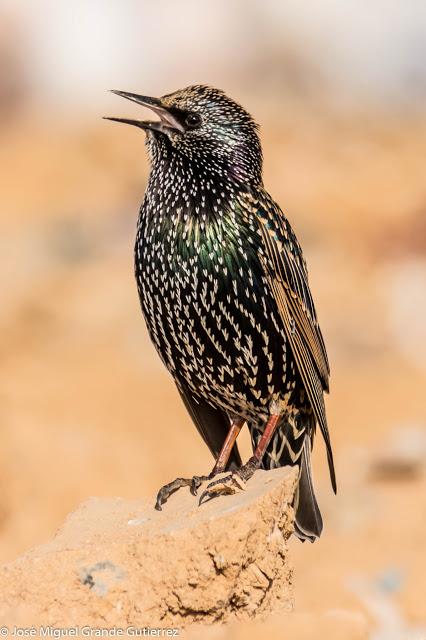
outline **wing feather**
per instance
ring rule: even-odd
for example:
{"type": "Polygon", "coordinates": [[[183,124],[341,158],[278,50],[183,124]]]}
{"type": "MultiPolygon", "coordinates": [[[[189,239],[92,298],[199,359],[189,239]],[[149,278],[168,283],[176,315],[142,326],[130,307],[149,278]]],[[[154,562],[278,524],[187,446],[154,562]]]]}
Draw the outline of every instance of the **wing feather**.
{"type": "Polygon", "coordinates": [[[323,391],[329,391],[329,364],[323,337],[319,326],[313,301],[309,286],[307,269],[300,246],[287,220],[279,207],[265,191],[259,199],[248,195],[249,201],[245,206],[254,213],[258,222],[263,252],[260,256],[263,263],[264,271],[274,297],[300,374],[317,421],[325,441],[331,481],[334,491],[336,491],[336,482],[332,451],[326,416],[323,391]]]}

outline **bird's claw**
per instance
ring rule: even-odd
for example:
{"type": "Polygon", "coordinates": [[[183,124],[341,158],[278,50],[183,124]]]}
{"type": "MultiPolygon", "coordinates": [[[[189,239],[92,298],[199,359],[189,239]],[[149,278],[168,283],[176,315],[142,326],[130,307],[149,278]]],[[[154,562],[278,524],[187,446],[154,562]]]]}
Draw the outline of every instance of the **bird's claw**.
{"type": "Polygon", "coordinates": [[[259,461],[253,455],[243,466],[224,477],[220,478],[209,483],[199,499],[199,505],[200,505],[209,500],[220,495],[232,495],[240,491],[245,490],[247,481],[251,478],[255,471],[259,466],[259,461]]]}
{"type": "Polygon", "coordinates": [[[241,490],[245,490],[246,486],[245,480],[236,472],[214,481],[209,484],[199,498],[199,506],[211,499],[220,495],[232,495],[241,490]]]}
{"type": "Polygon", "coordinates": [[[158,492],[155,507],[156,510],[160,511],[162,510],[162,506],[175,491],[182,487],[190,485],[192,481],[191,479],[183,478],[176,478],[175,480],[163,486],[158,492]]]}
{"type": "MultiPolygon", "coordinates": [[[[253,456],[247,463],[235,471],[221,478],[214,480],[208,484],[205,490],[200,497],[198,504],[200,505],[209,500],[220,495],[231,495],[246,489],[246,483],[251,477],[258,466],[258,461],[253,456]]],[[[163,505],[173,493],[182,487],[188,486],[192,495],[196,496],[199,488],[205,482],[214,478],[216,473],[211,472],[209,475],[197,476],[190,478],[177,478],[173,481],[163,486],[158,492],[155,505],[155,509],[161,511],[163,505]]]]}
{"type": "Polygon", "coordinates": [[[198,490],[203,483],[211,479],[213,477],[210,473],[210,475],[202,476],[194,476],[192,479],[190,487],[190,491],[193,496],[197,495],[198,490]]]}
{"type": "Polygon", "coordinates": [[[195,476],[191,478],[177,478],[173,481],[163,486],[158,492],[155,505],[155,510],[162,511],[162,506],[174,492],[185,486],[189,486],[192,495],[196,496],[199,488],[203,482],[209,480],[214,476],[210,475],[208,476],[195,476]]]}

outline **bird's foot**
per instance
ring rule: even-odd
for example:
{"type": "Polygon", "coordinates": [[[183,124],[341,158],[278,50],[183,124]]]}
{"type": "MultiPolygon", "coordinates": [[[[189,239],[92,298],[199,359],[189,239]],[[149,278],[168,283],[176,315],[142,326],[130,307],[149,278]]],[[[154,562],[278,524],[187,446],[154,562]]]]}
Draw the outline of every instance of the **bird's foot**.
{"type": "Polygon", "coordinates": [[[208,484],[205,490],[201,495],[199,499],[199,505],[200,505],[209,500],[220,495],[231,495],[246,489],[246,483],[253,475],[256,470],[259,466],[259,462],[254,456],[249,459],[247,463],[243,465],[238,469],[226,476],[213,481],[208,484]]]}
{"type": "Polygon", "coordinates": [[[162,510],[162,506],[169,498],[173,493],[183,487],[188,486],[190,487],[190,491],[195,497],[198,490],[202,483],[212,479],[216,475],[212,473],[208,475],[198,476],[194,476],[191,478],[177,478],[173,481],[163,486],[158,492],[155,505],[155,509],[160,511],[162,510]]]}

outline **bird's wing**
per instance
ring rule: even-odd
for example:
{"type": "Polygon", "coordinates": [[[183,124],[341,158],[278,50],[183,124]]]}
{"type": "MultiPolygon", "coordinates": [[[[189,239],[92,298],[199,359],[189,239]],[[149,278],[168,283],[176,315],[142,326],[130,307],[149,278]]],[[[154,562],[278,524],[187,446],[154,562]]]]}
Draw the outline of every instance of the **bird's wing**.
{"type": "MultiPolygon", "coordinates": [[[[216,460],[220,452],[231,425],[230,421],[225,411],[213,407],[201,398],[195,399],[188,389],[179,384],[178,389],[186,408],[199,432],[205,442],[216,460]]],[[[241,459],[236,442],[231,452],[226,468],[229,469],[239,468],[242,464],[241,459]]]]}
{"type": "Polygon", "coordinates": [[[289,223],[280,208],[264,190],[255,194],[245,193],[241,203],[253,226],[253,215],[257,224],[257,230],[261,239],[259,255],[268,282],[278,307],[295,360],[309,399],[325,441],[332,485],[336,492],[335,473],[331,446],[326,417],[323,393],[329,389],[329,365],[323,337],[319,326],[311,293],[309,288],[307,268],[299,243],[289,223]]]}

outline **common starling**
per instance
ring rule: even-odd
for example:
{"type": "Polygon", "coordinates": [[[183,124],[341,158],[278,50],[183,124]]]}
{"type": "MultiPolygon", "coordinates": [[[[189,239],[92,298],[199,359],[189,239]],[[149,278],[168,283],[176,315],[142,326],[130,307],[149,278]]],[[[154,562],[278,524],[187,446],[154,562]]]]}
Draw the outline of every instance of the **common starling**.
{"type": "Polygon", "coordinates": [[[185,485],[195,494],[204,480],[211,480],[199,503],[220,493],[232,493],[259,468],[268,469],[295,464],[299,471],[298,488],[294,499],[296,536],[313,542],[322,532],[322,519],[314,493],[310,461],[311,450],[317,423],[325,440],[332,487],[337,490],[323,395],[328,390],[329,364],[309,285],[306,263],[290,222],[262,185],[262,153],[257,126],[248,112],[219,89],[197,84],[158,99],[120,91],[113,92],[151,110],[159,117],[159,121],[143,121],[120,118],[108,118],[144,129],[152,168],[139,216],[135,248],[135,273],[142,310],[152,341],[175,382],[189,414],[217,462],[209,475],[179,478],[159,490],[156,506],[159,510],[172,492],[185,485]],[[254,455],[243,466],[235,440],[245,422],[250,431],[254,455]],[[231,471],[226,478],[213,480],[216,473],[231,471]]]}

